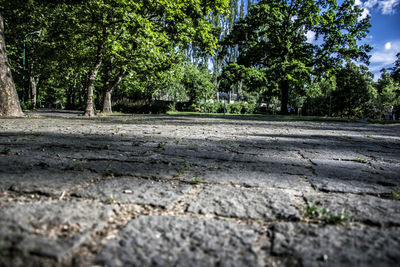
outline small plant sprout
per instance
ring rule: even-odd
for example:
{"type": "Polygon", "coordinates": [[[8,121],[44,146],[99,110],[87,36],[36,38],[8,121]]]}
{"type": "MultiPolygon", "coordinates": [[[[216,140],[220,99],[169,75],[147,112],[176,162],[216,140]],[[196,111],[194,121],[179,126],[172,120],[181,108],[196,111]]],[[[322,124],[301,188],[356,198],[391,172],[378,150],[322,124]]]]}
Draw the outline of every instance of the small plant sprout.
{"type": "Polygon", "coordinates": [[[177,175],[180,176],[182,176],[186,170],[187,168],[186,160],[184,164],[177,172],[177,175]]]}
{"type": "Polygon", "coordinates": [[[106,201],[108,204],[112,204],[115,203],[115,199],[113,194],[110,194],[108,198],[107,197],[106,201]]]}
{"type": "Polygon", "coordinates": [[[360,163],[367,163],[367,160],[363,158],[359,157],[358,156],[355,160],[360,163]]]}
{"type": "Polygon", "coordinates": [[[112,167],[111,168],[111,163],[109,163],[106,168],[103,172],[103,176],[108,177],[106,176],[114,177],[116,174],[117,173],[117,169],[112,167]]]}
{"type": "Polygon", "coordinates": [[[370,138],[374,137],[373,136],[372,134],[365,134],[365,137],[370,138]]]}
{"type": "Polygon", "coordinates": [[[400,198],[400,186],[397,186],[396,188],[390,191],[392,199],[395,200],[399,200],[400,198]]]}
{"type": "Polygon", "coordinates": [[[337,211],[331,212],[328,208],[322,207],[320,203],[319,202],[311,201],[313,202],[308,202],[304,212],[303,214],[303,218],[316,219],[326,222],[326,223],[339,224],[343,222],[348,221],[350,218],[350,212],[344,209],[340,212],[338,213],[337,211]]]}
{"type": "Polygon", "coordinates": [[[203,183],[205,179],[204,178],[194,177],[193,176],[192,183],[194,184],[198,184],[203,183]]]}
{"type": "Polygon", "coordinates": [[[1,154],[8,155],[10,154],[11,150],[10,148],[6,147],[1,151],[1,154]]]}
{"type": "Polygon", "coordinates": [[[140,146],[141,143],[139,142],[132,142],[132,146],[137,147],[135,146],[140,146]]]}
{"type": "Polygon", "coordinates": [[[166,144],[166,142],[161,142],[157,145],[157,149],[159,150],[164,149],[164,148],[166,144]]]}
{"type": "Polygon", "coordinates": [[[107,150],[110,148],[108,147],[110,146],[106,145],[103,144],[99,146],[99,149],[102,150],[107,150]]]}

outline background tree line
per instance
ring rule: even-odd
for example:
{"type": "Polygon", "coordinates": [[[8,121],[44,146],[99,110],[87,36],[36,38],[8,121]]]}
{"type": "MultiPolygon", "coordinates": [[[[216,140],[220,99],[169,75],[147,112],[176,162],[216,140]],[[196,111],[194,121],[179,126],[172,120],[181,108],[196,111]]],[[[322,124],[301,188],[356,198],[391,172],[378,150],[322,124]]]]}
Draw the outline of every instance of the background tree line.
{"type": "Polygon", "coordinates": [[[370,46],[359,44],[369,31],[369,17],[360,20],[362,11],[355,5],[353,0],[345,0],[339,6],[335,0],[303,1],[185,0],[180,1],[160,0],[152,1],[104,0],[72,1],[0,0],[0,13],[4,19],[4,31],[8,60],[18,95],[24,109],[38,107],[56,107],[84,110],[86,116],[93,116],[96,109],[106,113],[112,111],[112,107],[118,110],[136,112],[163,112],[167,107],[158,103],[169,103],[168,108],[210,112],[251,113],[255,111],[288,114],[288,107],[309,115],[327,115],[357,117],[382,117],[387,107],[400,105],[400,53],[392,69],[383,70],[379,80],[374,82],[371,74],[363,64],[368,64],[370,46]],[[316,34],[316,42],[308,42],[306,34],[311,31],[316,34]],[[231,105],[223,105],[215,100],[221,100],[230,103],[233,98],[238,101],[231,105]]]}

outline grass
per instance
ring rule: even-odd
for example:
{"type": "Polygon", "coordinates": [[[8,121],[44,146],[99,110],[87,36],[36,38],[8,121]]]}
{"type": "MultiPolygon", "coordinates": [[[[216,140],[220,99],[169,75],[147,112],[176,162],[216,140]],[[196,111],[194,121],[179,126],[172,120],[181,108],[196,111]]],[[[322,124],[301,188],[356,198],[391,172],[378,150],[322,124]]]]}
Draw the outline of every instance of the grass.
{"type": "Polygon", "coordinates": [[[11,151],[11,149],[7,147],[3,148],[3,149],[0,153],[1,154],[5,155],[9,155],[11,151]]]}
{"type": "Polygon", "coordinates": [[[111,164],[108,164],[106,168],[103,172],[104,173],[102,173],[104,177],[111,176],[109,177],[114,177],[117,173],[117,169],[112,167],[111,168],[111,164]]]}
{"type": "Polygon", "coordinates": [[[99,146],[99,149],[102,150],[107,150],[110,148],[108,147],[110,146],[106,145],[103,144],[99,146]]]}
{"type": "Polygon", "coordinates": [[[350,122],[359,121],[359,119],[353,119],[336,117],[320,116],[299,116],[295,115],[261,114],[246,114],[214,113],[189,112],[172,111],[168,111],[166,115],[179,115],[188,116],[192,115],[199,116],[204,116],[227,117],[247,117],[273,119],[277,119],[297,121],[312,121],[333,122],[350,122]]]}
{"type": "Polygon", "coordinates": [[[157,149],[160,150],[164,149],[164,148],[166,144],[166,142],[160,142],[159,144],[158,142],[157,149]]]}
{"type": "Polygon", "coordinates": [[[400,198],[400,186],[397,186],[394,190],[390,190],[391,196],[393,200],[399,200],[400,198]]]}
{"type": "Polygon", "coordinates": [[[335,211],[333,212],[328,209],[329,208],[322,207],[320,203],[318,202],[312,201],[314,202],[308,202],[303,214],[303,218],[314,219],[320,220],[326,223],[336,224],[340,224],[350,219],[350,212],[344,209],[340,212],[335,211]]]}
{"type": "Polygon", "coordinates": [[[106,199],[106,203],[111,204],[115,203],[115,199],[113,194],[109,194],[111,195],[106,199]]]}
{"type": "Polygon", "coordinates": [[[182,168],[180,168],[177,172],[177,176],[182,176],[186,170],[187,169],[187,165],[185,160],[184,166],[183,164],[182,168]]]}
{"type": "Polygon", "coordinates": [[[354,160],[360,163],[367,163],[367,160],[363,158],[359,157],[358,157],[354,160]]]}
{"type": "Polygon", "coordinates": [[[204,182],[206,180],[204,178],[194,177],[193,176],[192,183],[195,184],[200,184],[204,182]]]}

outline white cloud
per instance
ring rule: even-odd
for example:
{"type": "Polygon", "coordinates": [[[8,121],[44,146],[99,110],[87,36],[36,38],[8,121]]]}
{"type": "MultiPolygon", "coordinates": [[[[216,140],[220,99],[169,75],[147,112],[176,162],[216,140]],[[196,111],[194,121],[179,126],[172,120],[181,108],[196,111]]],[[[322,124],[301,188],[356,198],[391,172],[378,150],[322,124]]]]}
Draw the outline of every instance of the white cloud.
{"type": "Polygon", "coordinates": [[[315,40],[316,33],[312,31],[308,31],[306,34],[308,44],[309,43],[313,43],[315,40]]]}
{"type": "Polygon", "coordinates": [[[362,13],[361,17],[358,18],[358,20],[361,20],[365,18],[369,15],[370,15],[370,12],[368,8],[363,5],[362,1],[358,0],[356,0],[355,3],[355,5],[359,7],[363,10],[362,13]]]}
{"type": "Polygon", "coordinates": [[[381,1],[380,0],[379,5],[382,11],[382,14],[393,14],[394,12],[395,7],[399,4],[400,1],[398,0],[389,0],[385,1],[381,1]]]}
{"type": "Polygon", "coordinates": [[[380,46],[373,50],[372,55],[370,61],[371,63],[369,68],[371,72],[375,73],[379,72],[382,68],[388,68],[392,66],[392,65],[396,60],[396,55],[400,50],[400,40],[394,40],[396,41],[387,42],[383,45],[380,46]]]}
{"type": "Polygon", "coordinates": [[[400,4],[400,0],[368,0],[364,2],[364,3],[359,0],[355,0],[355,4],[363,8],[364,8],[364,13],[365,11],[368,15],[370,13],[370,9],[376,8],[376,7],[380,10],[382,14],[387,15],[396,13],[395,12],[395,8],[400,4]]]}

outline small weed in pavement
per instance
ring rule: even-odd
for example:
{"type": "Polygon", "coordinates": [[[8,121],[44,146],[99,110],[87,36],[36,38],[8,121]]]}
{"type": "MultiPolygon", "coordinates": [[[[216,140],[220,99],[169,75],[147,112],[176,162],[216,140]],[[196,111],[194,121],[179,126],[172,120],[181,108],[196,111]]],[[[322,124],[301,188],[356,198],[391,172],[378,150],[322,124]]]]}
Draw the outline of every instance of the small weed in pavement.
{"type": "Polygon", "coordinates": [[[326,223],[339,224],[349,220],[350,218],[350,212],[344,209],[340,212],[334,211],[336,212],[331,212],[328,208],[322,207],[320,203],[318,202],[313,201],[307,203],[307,206],[303,214],[303,217],[306,218],[313,219],[317,219],[326,222],[326,223]]]}
{"type": "Polygon", "coordinates": [[[355,160],[360,163],[367,163],[367,160],[363,158],[357,157],[355,160]]]}
{"type": "Polygon", "coordinates": [[[166,142],[161,142],[157,145],[157,149],[159,150],[164,149],[164,148],[166,144],[166,142]]]}
{"type": "Polygon", "coordinates": [[[111,204],[115,203],[115,199],[113,194],[109,194],[111,195],[106,199],[106,203],[111,204]]]}
{"type": "Polygon", "coordinates": [[[186,170],[187,169],[187,165],[185,160],[184,166],[181,167],[183,168],[181,168],[177,171],[177,175],[180,176],[182,176],[186,170]]]}
{"type": "Polygon", "coordinates": [[[4,155],[9,155],[11,151],[11,149],[7,147],[5,147],[0,153],[4,155]]]}
{"type": "Polygon", "coordinates": [[[205,179],[204,178],[194,177],[193,176],[192,183],[195,184],[199,184],[203,183],[205,179]]]}
{"type": "Polygon", "coordinates": [[[397,186],[395,189],[390,191],[391,193],[392,199],[395,200],[399,200],[400,198],[400,186],[397,186]]]}
{"type": "Polygon", "coordinates": [[[102,173],[104,177],[109,176],[114,177],[116,175],[117,171],[117,169],[112,167],[111,168],[111,164],[108,164],[106,168],[103,172],[104,173],[102,173]]]}
{"type": "Polygon", "coordinates": [[[100,145],[99,148],[101,150],[108,150],[109,148],[109,146],[107,145],[100,145]]]}
{"type": "Polygon", "coordinates": [[[135,146],[139,146],[142,144],[139,142],[132,142],[132,146],[137,147],[135,146]]]}

